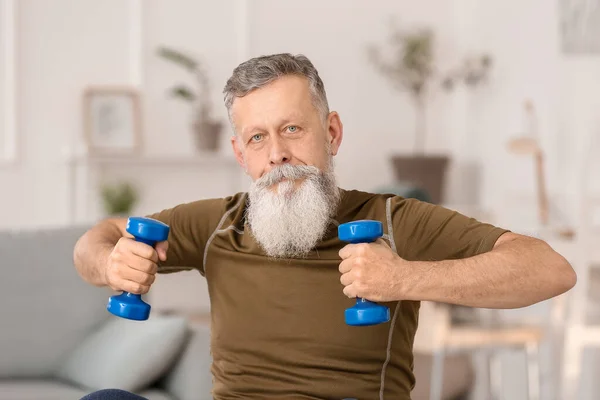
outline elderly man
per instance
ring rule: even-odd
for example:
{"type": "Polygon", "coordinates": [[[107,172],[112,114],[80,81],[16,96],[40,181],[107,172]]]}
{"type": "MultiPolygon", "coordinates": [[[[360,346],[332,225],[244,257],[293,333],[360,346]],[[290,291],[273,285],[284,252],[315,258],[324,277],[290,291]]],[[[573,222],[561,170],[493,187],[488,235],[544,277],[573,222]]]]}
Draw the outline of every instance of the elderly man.
{"type": "Polygon", "coordinates": [[[304,56],[278,54],[250,59],[235,68],[223,91],[234,134],[230,142],[238,162],[253,180],[248,192],[182,204],[150,216],[171,226],[170,238],[153,248],[133,240],[125,231],[126,219],[109,219],[98,224],[81,238],[74,251],[75,264],[82,278],[91,284],[141,294],[147,293],[157,273],[194,269],[206,277],[211,297],[214,398],[390,399],[407,400],[414,385],[412,344],[417,326],[419,301],[432,301],[487,308],[513,308],[527,306],[565,292],[574,286],[577,278],[568,262],[542,241],[512,233],[438,206],[393,195],[375,194],[338,188],[332,163],[342,144],[343,128],[339,114],[329,110],[324,85],[312,63],[304,56]],[[344,310],[352,305],[356,296],[383,303],[390,308],[390,322],[361,328],[344,323],[344,310]],[[339,224],[362,219],[378,220],[384,224],[384,238],[369,244],[345,244],[336,235],[339,224]]]}

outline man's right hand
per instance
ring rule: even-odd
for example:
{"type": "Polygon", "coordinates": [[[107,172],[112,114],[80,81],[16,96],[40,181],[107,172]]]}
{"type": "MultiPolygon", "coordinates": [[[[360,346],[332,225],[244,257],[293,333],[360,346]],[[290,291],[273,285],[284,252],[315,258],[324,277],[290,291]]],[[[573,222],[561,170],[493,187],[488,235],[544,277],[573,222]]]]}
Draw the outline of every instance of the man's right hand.
{"type": "Polygon", "coordinates": [[[121,237],[108,257],[108,264],[105,271],[105,280],[108,286],[115,290],[128,292],[134,294],[144,294],[148,292],[155,279],[158,261],[165,261],[168,247],[168,241],[158,242],[154,248],[146,244],[127,237],[121,237]]]}

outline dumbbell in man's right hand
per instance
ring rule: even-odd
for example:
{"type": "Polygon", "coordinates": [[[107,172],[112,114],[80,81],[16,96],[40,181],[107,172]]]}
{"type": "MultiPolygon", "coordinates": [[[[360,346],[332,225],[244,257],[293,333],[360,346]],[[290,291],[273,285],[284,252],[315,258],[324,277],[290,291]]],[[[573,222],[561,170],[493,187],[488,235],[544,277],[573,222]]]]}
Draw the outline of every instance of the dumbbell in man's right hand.
{"type": "Polygon", "coordinates": [[[128,292],[134,294],[146,294],[149,290],[155,279],[159,261],[165,261],[168,247],[168,241],[157,242],[155,248],[149,245],[128,237],[121,237],[109,255],[105,272],[105,283],[114,290],[128,292]]]}

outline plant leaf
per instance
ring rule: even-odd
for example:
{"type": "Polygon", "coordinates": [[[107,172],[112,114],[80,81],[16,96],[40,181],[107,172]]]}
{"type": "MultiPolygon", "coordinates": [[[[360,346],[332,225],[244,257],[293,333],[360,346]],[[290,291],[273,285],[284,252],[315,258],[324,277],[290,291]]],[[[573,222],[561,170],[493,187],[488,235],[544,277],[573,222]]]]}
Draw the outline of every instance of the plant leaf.
{"type": "Polygon", "coordinates": [[[174,87],[171,89],[171,94],[176,97],[182,98],[184,100],[192,102],[195,101],[196,97],[192,90],[187,87],[183,85],[179,85],[174,87]]]}
{"type": "Polygon", "coordinates": [[[183,67],[191,71],[195,71],[198,67],[198,63],[196,60],[180,51],[175,50],[168,47],[163,46],[158,48],[158,55],[183,67]]]}
{"type": "Polygon", "coordinates": [[[120,184],[108,185],[102,185],[101,192],[105,210],[110,215],[125,215],[130,213],[138,200],[138,194],[136,189],[132,184],[126,183],[118,183],[120,184]]]}

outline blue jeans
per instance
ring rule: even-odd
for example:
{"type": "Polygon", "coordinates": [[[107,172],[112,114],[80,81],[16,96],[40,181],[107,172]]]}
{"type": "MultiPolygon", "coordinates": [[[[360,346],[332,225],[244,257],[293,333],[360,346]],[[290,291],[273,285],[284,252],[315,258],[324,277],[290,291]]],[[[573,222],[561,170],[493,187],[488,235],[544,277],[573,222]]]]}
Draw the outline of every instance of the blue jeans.
{"type": "Polygon", "coordinates": [[[104,389],[88,394],[79,400],[148,400],[148,399],[132,393],[123,390],[117,389],[104,389]]]}

